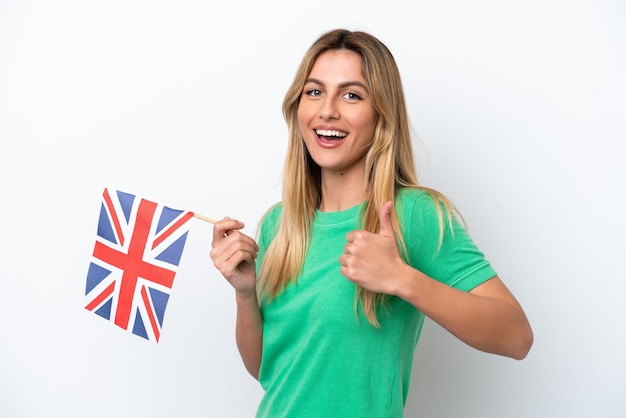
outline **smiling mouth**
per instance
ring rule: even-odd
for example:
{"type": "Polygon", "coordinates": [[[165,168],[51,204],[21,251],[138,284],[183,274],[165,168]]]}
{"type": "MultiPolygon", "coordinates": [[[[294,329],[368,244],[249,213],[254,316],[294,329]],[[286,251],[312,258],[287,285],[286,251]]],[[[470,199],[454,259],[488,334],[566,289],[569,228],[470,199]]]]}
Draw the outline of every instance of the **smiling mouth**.
{"type": "Polygon", "coordinates": [[[334,130],[323,130],[319,129],[321,130],[315,130],[316,133],[319,138],[323,140],[332,141],[340,140],[346,137],[349,134],[346,132],[334,130]]]}

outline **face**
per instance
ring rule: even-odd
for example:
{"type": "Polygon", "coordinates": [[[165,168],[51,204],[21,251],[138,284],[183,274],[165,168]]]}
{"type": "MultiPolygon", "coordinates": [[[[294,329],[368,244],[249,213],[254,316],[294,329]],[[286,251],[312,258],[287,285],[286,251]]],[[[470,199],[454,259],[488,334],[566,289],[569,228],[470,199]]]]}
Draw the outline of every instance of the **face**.
{"type": "Polygon", "coordinates": [[[322,174],[337,173],[343,175],[349,172],[364,171],[365,156],[372,142],[377,119],[377,115],[371,101],[362,71],[362,59],[357,53],[345,50],[333,50],[322,53],[317,59],[305,83],[298,110],[298,123],[306,146],[312,158],[322,168],[322,174]]]}

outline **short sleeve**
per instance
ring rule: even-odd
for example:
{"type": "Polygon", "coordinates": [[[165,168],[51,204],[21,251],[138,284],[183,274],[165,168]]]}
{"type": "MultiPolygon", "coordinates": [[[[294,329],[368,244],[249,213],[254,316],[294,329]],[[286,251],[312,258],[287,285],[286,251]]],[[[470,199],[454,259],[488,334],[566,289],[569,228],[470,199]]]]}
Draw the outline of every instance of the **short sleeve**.
{"type": "Polygon", "coordinates": [[[434,279],[464,291],[468,291],[488,280],[497,274],[491,265],[473,241],[465,228],[453,214],[451,220],[440,201],[436,201],[428,192],[418,189],[404,189],[399,196],[397,204],[406,250],[406,261],[412,266],[428,276],[434,279]],[[441,220],[443,215],[443,237],[441,237],[441,220]]]}
{"type": "Polygon", "coordinates": [[[282,203],[277,203],[268,209],[262,218],[259,229],[257,242],[259,247],[257,262],[257,274],[265,253],[276,234],[282,211],[282,203]]]}

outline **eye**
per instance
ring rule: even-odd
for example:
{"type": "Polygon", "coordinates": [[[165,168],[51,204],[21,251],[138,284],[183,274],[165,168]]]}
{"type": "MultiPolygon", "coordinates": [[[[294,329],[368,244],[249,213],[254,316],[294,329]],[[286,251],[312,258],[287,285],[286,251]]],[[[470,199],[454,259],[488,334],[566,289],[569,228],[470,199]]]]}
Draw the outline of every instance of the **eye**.
{"type": "Polygon", "coordinates": [[[321,90],[317,89],[308,89],[310,90],[305,90],[305,92],[304,94],[311,97],[320,97],[322,94],[321,90]]]}
{"type": "Polygon", "coordinates": [[[362,97],[356,93],[352,92],[345,93],[343,97],[350,101],[358,101],[362,100],[362,97]]]}

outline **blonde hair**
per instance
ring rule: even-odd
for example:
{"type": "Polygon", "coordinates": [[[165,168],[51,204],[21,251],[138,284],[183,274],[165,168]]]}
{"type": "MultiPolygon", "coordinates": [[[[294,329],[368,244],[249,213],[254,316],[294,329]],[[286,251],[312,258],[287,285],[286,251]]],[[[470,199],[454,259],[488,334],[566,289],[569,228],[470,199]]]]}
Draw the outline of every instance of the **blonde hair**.
{"type": "MultiPolygon", "coordinates": [[[[372,144],[366,156],[365,177],[368,203],[364,209],[360,228],[375,233],[380,229],[379,214],[384,202],[393,201],[400,187],[414,187],[428,191],[438,204],[441,238],[444,227],[442,206],[449,216],[453,205],[437,191],[421,187],[418,183],[414,164],[410,127],[400,75],[394,58],[389,50],[380,40],[365,32],[336,29],[323,34],[313,43],[304,56],[293,81],[283,100],[282,111],[289,130],[289,142],[283,170],[282,201],[283,208],[276,235],[267,250],[259,270],[258,282],[260,295],[272,299],[290,282],[296,279],[302,268],[310,239],[313,218],[321,200],[321,170],[308,153],[298,127],[297,112],[304,84],[318,56],[326,51],[341,49],[357,52],[362,59],[362,70],[373,106],[379,115],[372,144]]],[[[377,312],[378,306],[384,306],[386,295],[373,292],[358,286],[355,296],[355,311],[360,305],[371,326],[380,327],[377,312]]],[[[395,210],[392,214],[392,223],[395,234],[404,250],[404,244],[395,210]]]]}

